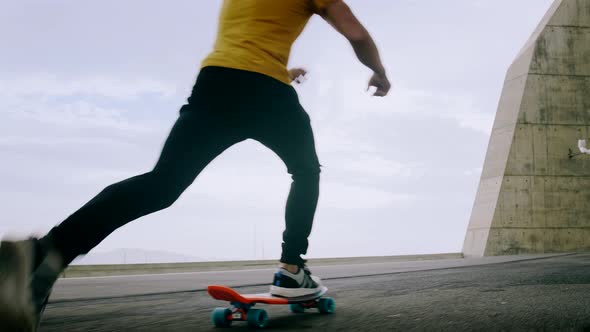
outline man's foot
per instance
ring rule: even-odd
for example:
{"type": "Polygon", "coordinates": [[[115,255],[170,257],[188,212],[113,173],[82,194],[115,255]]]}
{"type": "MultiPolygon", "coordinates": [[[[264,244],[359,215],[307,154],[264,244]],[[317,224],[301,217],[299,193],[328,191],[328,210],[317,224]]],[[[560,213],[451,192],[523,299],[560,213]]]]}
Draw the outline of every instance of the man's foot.
{"type": "Polygon", "coordinates": [[[311,272],[307,266],[304,266],[299,268],[297,273],[289,272],[286,268],[282,267],[275,273],[273,283],[270,287],[270,294],[276,296],[284,297],[288,298],[306,296],[315,294],[321,291],[322,287],[321,279],[318,277],[311,274],[311,272]]]}
{"type": "Polygon", "coordinates": [[[36,326],[37,319],[32,301],[32,292],[30,286],[30,279],[34,262],[34,243],[30,240],[24,241],[2,241],[0,244],[0,331],[34,331],[36,326]]]}

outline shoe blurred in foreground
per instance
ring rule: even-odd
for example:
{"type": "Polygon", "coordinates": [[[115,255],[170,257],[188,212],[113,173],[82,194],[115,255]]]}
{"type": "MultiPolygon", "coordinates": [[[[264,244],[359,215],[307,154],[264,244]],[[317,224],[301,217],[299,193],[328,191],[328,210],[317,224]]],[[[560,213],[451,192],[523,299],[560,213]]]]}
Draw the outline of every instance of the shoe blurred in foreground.
{"type": "Polygon", "coordinates": [[[23,241],[2,241],[0,245],[0,332],[25,331],[35,331],[39,326],[42,314],[48,301],[51,291],[63,268],[61,257],[53,249],[43,252],[40,248],[40,241],[34,238],[23,241]],[[35,262],[36,258],[39,262],[35,262]]]}
{"type": "Polygon", "coordinates": [[[32,299],[32,292],[30,286],[30,279],[32,271],[34,250],[32,241],[2,241],[0,244],[0,331],[12,332],[13,331],[35,331],[37,320],[32,299]]]}

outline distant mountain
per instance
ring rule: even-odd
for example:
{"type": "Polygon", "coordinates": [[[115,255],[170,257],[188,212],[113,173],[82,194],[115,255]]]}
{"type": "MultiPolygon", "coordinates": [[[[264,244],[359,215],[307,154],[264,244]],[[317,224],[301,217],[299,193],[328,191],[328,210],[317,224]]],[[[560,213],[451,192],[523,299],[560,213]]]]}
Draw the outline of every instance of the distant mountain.
{"type": "Polygon", "coordinates": [[[75,260],[72,264],[77,265],[91,265],[114,264],[140,264],[163,263],[190,262],[208,261],[205,259],[194,256],[189,256],[176,253],[161,251],[154,251],[139,249],[133,249],[123,248],[107,252],[92,252],[87,255],[75,260]]]}

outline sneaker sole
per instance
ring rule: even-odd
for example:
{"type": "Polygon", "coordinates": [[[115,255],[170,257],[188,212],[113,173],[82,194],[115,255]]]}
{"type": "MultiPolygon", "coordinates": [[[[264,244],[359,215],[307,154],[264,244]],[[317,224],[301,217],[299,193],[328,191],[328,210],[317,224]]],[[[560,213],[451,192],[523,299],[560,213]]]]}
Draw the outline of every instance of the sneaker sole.
{"type": "Polygon", "coordinates": [[[274,296],[282,297],[287,298],[294,298],[310,296],[317,294],[323,289],[321,285],[316,288],[287,288],[279,287],[272,285],[270,287],[270,294],[274,296]]]}
{"type": "Polygon", "coordinates": [[[33,307],[30,294],[29,281],[30,271],[32,263],[30,260],[32,247],[24,242],[13,242],[5,241],[0,244],[0,331],[35,331],[35,321],[33,313],[33,307]]]}

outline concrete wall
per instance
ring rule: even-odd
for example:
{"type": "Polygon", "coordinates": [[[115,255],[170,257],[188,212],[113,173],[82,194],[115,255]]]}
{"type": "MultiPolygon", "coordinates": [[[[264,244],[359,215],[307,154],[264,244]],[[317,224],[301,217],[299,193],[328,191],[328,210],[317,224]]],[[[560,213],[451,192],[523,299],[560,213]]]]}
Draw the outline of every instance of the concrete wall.
{"type": "Polygon", "coordinates": [[[462,251],[466,257],[477,256],[578,251],[590,249],[590,156],[569,159],[567,149],[577,150],[577,140],[590,138],[590,0],[556,0],[508,71],[489,144],[482,175],[462,251]]]}

